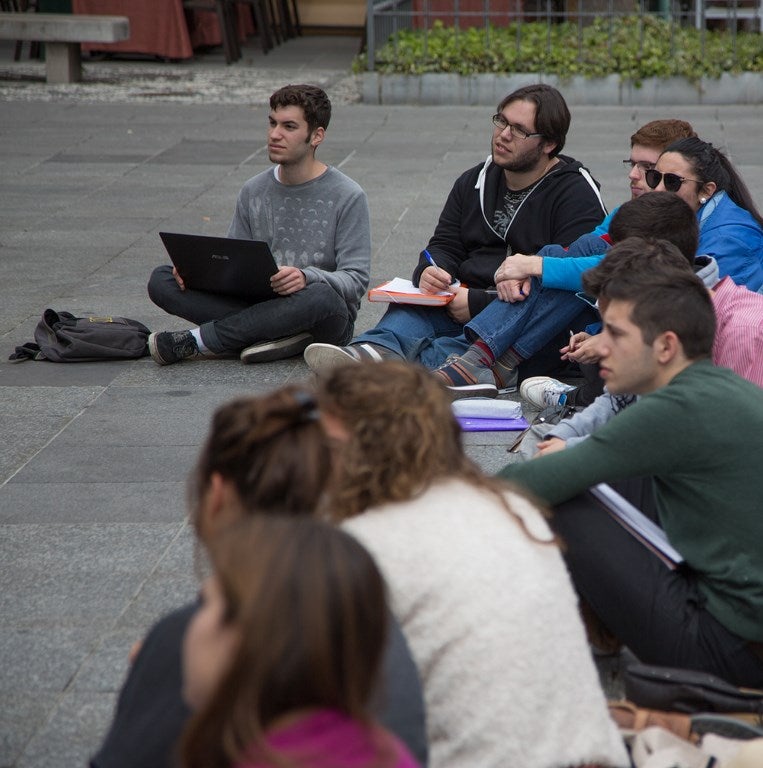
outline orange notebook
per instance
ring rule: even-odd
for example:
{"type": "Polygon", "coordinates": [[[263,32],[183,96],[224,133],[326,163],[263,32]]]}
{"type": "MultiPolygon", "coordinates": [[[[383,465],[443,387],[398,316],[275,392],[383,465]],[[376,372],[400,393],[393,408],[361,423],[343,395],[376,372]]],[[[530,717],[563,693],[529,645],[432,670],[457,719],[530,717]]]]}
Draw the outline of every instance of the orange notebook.
{"type": "Polygon", "coordinates": [[[368,291],[368,299],[372,302],[397,303],[436,306],[444,306],[453,300],[455,294],[450,292],[441,292],[434,294],[426,293],[414,286],[410,280],[395,278],[368,291]]]}

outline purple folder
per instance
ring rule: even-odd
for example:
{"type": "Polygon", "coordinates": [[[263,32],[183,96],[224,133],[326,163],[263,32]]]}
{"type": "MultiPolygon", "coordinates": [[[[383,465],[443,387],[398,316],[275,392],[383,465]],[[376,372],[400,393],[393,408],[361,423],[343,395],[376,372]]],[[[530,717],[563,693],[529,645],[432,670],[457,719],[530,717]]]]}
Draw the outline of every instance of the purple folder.
{"type": "Polygon", "coordinates": [[[529,427],[529,423],[523,418],[474,418],[458,417],[457,419],[463,431],[468,432],[493,431],[517,431],[525,429],[529,427]]]}

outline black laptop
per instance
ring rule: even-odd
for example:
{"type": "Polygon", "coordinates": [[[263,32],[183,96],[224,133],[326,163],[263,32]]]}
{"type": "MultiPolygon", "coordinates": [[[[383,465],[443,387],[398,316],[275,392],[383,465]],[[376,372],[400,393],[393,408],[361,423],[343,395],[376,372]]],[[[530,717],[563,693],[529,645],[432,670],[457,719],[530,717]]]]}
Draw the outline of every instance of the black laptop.
{"type": "Polygon", "coordinates": [[[160,236],[171,259],[187,288],[230,296],[254,303],[278,296],[270,287],[270,279],[278,269],[267,242],[190,234],[159,232],[160,236]]]}

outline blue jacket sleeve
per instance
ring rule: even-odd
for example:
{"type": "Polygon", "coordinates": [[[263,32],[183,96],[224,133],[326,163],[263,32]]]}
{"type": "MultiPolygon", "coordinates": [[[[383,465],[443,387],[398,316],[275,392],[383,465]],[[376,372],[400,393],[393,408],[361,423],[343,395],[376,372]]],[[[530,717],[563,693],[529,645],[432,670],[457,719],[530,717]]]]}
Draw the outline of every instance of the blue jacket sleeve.
{"type": "Polygon", "coordinates": [[[571,291],[578,291],[582,290],[581,276],[584,271],[597,265],[603,258],[604,254],[609,247],[607,241],[600,235],[593,233],[588,233],[575,240],[566,250],[557,245],[544,246],[537,254],[543,257],[543,264],[542,283],[544,288],[553,288],[571,291]]]}

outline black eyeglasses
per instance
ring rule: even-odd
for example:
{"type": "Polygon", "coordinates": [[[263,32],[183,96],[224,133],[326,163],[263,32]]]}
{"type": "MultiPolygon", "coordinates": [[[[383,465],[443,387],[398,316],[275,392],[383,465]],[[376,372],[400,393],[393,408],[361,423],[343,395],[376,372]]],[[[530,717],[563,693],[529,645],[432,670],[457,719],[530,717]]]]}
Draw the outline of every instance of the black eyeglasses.
{"type": "Polygon", "coordinates": [[[498,113],[491,117],[491,119],[494,126],[502,132],[508,128],[510,133],[514,138],[526,140],[530,138],[543,136],[543,133],[531,133],[520,127],[507,121],[502,114],[498,113]]]}
{"type": "Polygon", "coordinates": [[[627,166],[631,170],[637,168],[641,174],[645,174],[648,171],[654,168],[655,163],[648,162],[644,161],[635,161],[631,159],[622,160],[623,165],[627,166]]]}
{"type": "Polygon", "coordinates": [[[673,173],[664,173],[652,169],[645,172],[645,179],[648,186],[652,189],[656,189],[662,180],[666,191],[677,193],[684,182],[691,181],[700,184],[704,184],[701,181],[684,177],[673,173]]]}

